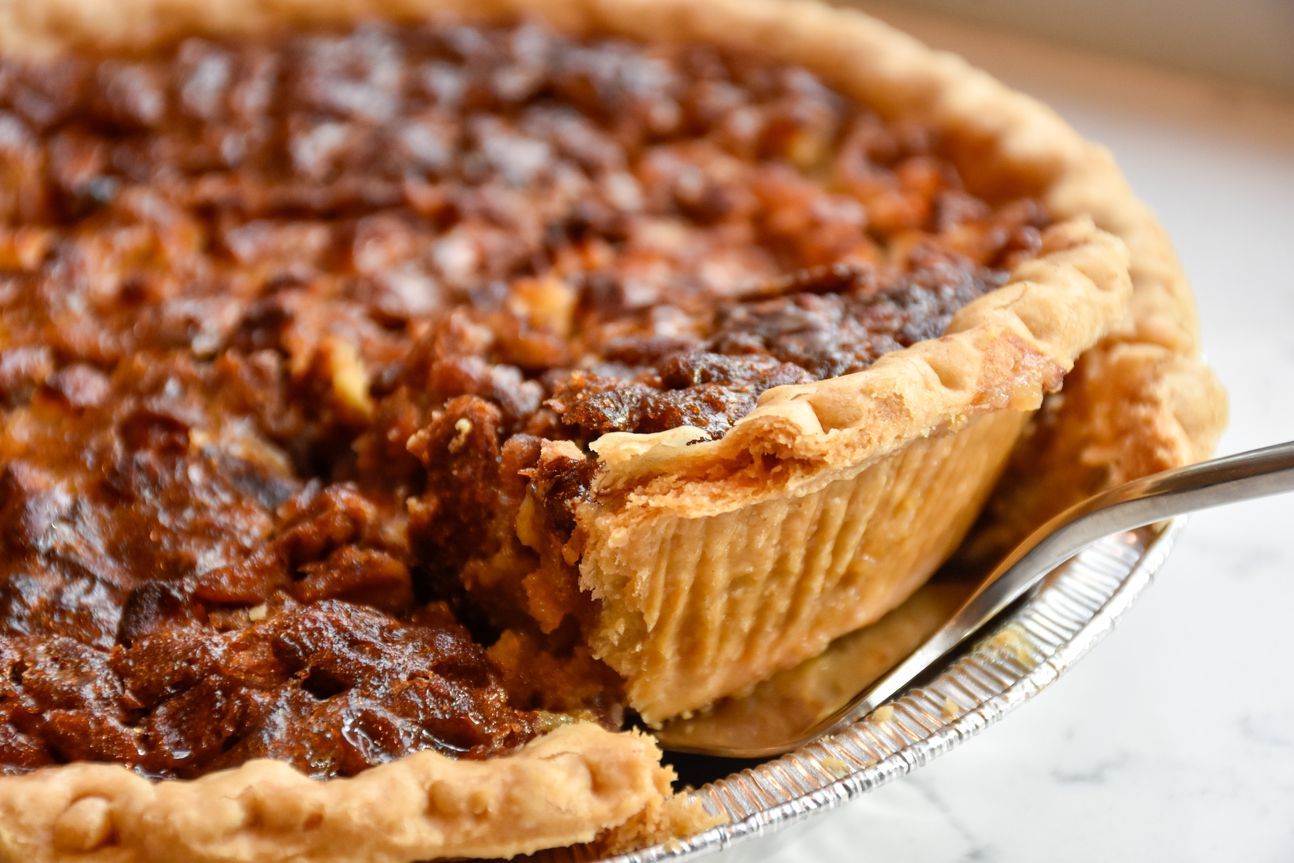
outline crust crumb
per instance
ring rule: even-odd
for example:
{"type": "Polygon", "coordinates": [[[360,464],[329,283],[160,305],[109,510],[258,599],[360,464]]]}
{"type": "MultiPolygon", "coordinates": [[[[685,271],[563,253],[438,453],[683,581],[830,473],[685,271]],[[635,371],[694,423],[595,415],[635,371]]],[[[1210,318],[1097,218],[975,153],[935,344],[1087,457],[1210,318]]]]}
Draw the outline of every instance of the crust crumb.
{"type": "Polygon", "coordinates": [[[945,696],[941,708],[941,715],[944,720],[951,721],[959,717],[962,712],[962,708],[949,697],[945,696]]]}
{"type": "Polygon", "coordinates": [[[819,760],[819,764],[834,777],[839,779],[849,775],[851,771],[848,765],[841,758],[834,756],[825,756],[819,760]]]}
{"type": "Polygon", "coordinates": [[[893,719],[894,713],[894,707],[890,704],[884,704],[872,712],[870,716],[873,721],[879,724],[889,723],[893,719]]]}
{"type": "Polygon", "coordinates": [[[1027,667],[1033,664],[1033,647],[1027,637],[1013,626],[1002,630],[990,640],[989,645],[995,649],[1007,654],[1010,658],[1027,667]]]}

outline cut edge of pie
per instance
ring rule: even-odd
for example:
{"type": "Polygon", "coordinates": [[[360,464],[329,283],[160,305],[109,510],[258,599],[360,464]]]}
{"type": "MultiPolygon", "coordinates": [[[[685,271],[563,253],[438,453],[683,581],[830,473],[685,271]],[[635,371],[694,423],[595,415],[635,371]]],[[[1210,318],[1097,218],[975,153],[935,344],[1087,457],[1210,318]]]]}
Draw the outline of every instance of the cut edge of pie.
{"type": "MultiPolygon", "coordinates": [[[[991,506],[1002,524],[1019,525],[1107,483],[1199,459],[1211,450],[1224,423],[1226,399],[1197,354],[1196,322],[1188,285],[1163,230],[1130,191],[1107,153],[1082,139],[1048,109],[950,55],[939,53],[859,13],[778,0],[440,0],[359,2],[132,0],[106,8],[89,0],[0,5],[0,52],[37,55],[91,43],[106,50],[142,50],[189,34],[244,34],[286,25],[342,23],[371,15],[407,19],[445,12],[467,20],[532,16],[565,30],[709,42],[804,66],[883,113],[916,117],[950,137],[969,183],[1033,189],[1056,220],[1041,255],[1018,268],[1009,285],[963,308],[946,336],[888,355],[863,373],[774,390],[722,440],[701,442],[687,427],[653,435],[608,434],[593,444],[602,466],[571,543],[545,555],[604,603],[589,642],[627,681],[631,703],[650,721],[688,712],[813,654],[833,637],[876,619],[905,599],[962,540],[1033,411],[1070,376],[1018,447],[1010,471],[1021,478],[1042,467],[1071,482],[1011,483],[991,506]],[[771,594],[782,599],[733,636],[733,614],[771,594]]],[[[350,778],[315,783],[285,765],[261,761],[189,782],[143,780],[121,766],[74,764],[0,780],[0,851],[36,859],[159,859],[244,860],[503,856],[592,839],[599,832],[658,810],[670,789],[654,743],[638,734],[614,734],[580,722],[537,739],[513,755],[471,764],[424,751],[350,778]]],[[[667,828],[682,833],[705,822],[698,808],[667,828]]],[[[561,443],[544,456],[562,458],[561,443]]]]}
{"type": "Polygon", "coordinates": [[[592,445],[608,466],[579,514],[581,585],[601,601],[599,622],[589,638],[595,653],[628,681],[629,701],[650,723],[688,713],[820,652],[831,639],[878,619],[909,596],[961,542],[996,480],[1028,416],[1056,388],[1077,357],[1123,318],[1130,291],[1123,245],[1079,219],[1048,230],[1041,255],[1020,266],[1007,285],[968,305],[954,318],[947,335],[886,355],[865,371],[816,383],[774,389],[720,441],[696,442],[694,429],[677,429],[656,435],[608,435],[592,445]]]}

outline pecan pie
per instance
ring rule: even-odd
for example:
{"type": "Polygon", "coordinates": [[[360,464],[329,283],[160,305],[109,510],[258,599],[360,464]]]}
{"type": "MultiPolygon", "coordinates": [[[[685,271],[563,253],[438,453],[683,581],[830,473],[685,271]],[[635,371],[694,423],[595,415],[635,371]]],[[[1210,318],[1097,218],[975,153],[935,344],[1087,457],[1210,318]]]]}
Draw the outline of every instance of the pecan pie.
{"type": "Polygon", "coordinates": [[[1222,425],[1222,394],[1197,358],[1191,297],[1164,236],[1104,155],[1031,100],[858,14],[773,0],[381,1],[363,10],[342,2],[135,0],[107,9],[81,0],[0,4],[0,774],[0,851],[6,859],[168,860],[385,859],[504,856],[592,840],[622,844],[695,829],[709,817],[671,787],[651,738],[624,728],[690,714],[797,664],[904,602],[963,540],[1010,461],[983,544],[1102,484],[1202,457],[1222,425]]]}

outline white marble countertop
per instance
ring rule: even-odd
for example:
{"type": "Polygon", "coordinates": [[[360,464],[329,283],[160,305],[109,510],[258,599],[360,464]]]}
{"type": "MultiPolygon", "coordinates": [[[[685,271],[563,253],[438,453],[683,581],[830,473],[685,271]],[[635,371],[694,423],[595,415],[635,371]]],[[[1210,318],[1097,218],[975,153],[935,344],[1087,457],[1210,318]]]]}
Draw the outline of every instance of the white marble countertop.
{"type": "MultiPolygon", "coordinates": [[[[788,831],[770,843],[737,846],[720,859],[799,863],[803,861],[1159,861],[1294,861],[1294,688],[1288,685],[1294,646],[1287,629],[1294,604],[1294,498],[1286,496],[1196,515],[1155,583],[1109,637],[1063,679],[984,734],[908,777],[788,831]]],[[[1203,79],[886,7],[873,7],[875,13],[937,46],[947,47],[1054,106],[1087,136],[1110,146],[1139,194],[1155,208],[1173,236],[1197,291],[1207,355],[1230,392],[1232,420],[1220,450],[1232,453],[1294,436],[1294,103],[1203,79]]]]}

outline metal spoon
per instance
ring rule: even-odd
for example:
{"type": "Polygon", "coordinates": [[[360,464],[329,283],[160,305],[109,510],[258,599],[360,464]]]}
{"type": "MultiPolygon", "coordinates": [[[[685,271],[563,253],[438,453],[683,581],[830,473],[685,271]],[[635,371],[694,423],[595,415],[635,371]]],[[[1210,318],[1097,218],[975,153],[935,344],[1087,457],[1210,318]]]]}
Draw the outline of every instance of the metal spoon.
{"type": "Polygon", "coordinates": [[[748,759],[768,757],[793,750],[823,735],[838,732],[876,710],[979,630],[1052,571],[1096,540],[1194,511],[1294,490],[1294,442],[1287,442],[1141,478],[1088,498],[1049,520],[1019,545],[984,581],[953,616],[909,656],[838,709],[797,734],[775,741],[671,741],[667,728],[657,735],[664,749],[719,757],[748,759]]]}

